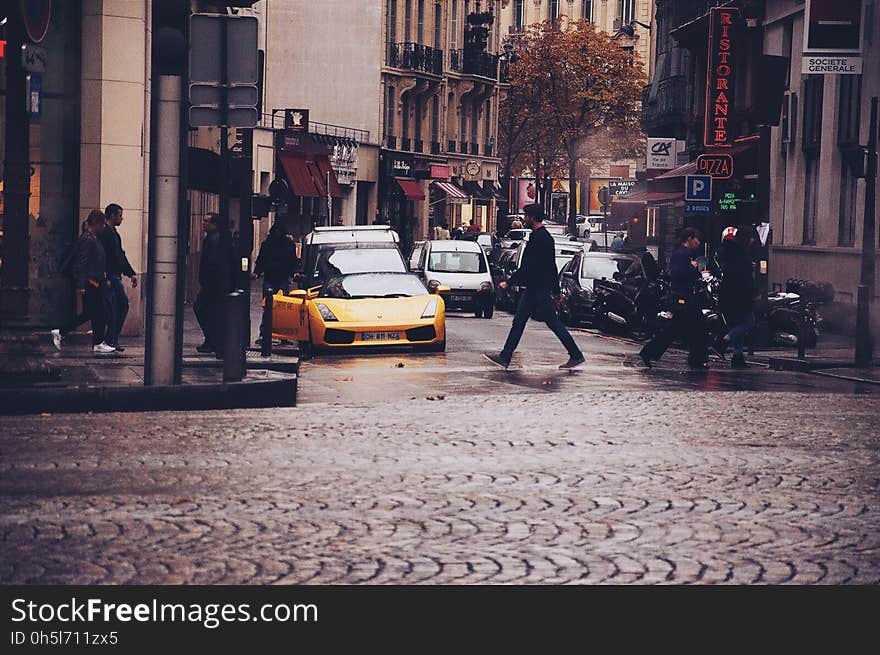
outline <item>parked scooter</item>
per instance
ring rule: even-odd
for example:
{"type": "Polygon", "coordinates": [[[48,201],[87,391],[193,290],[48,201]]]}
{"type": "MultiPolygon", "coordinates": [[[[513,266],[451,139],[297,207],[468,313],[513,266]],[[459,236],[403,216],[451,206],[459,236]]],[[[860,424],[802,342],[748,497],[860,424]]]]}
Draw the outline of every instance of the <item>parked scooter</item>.
{"type": "Polygon", "coordinates": [[[627,277],[620,273],[615,273],[613,280],[598,280],[594,282],[593,289],[596,298],[594,304],[594,324],[604,332],[621,332],[637,338],[649,338],[660,326],[664,319],[661,315],[664,308],[669,288],[668,282],[659,273],[659,269],[652,255],[646,252],[642,254],[640,275],[627,277]]]}

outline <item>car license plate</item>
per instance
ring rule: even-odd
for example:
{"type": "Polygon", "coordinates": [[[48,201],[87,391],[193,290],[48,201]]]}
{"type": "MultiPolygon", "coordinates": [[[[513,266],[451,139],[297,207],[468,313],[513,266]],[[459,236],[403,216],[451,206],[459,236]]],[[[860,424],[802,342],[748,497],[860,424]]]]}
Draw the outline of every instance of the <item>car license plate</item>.
{"type": "Polygon", "coordinates": [[[470,297],[466,295],[455,294],[451,294],[449,297],[450,301],[457,302],[465,302],[470,300],[470,297]]]}
{"type": "Polygon", "coordinates": [[[365,332],[361,334],[361,341],[381,341],[400,340],[400,332],[365,332]]]}

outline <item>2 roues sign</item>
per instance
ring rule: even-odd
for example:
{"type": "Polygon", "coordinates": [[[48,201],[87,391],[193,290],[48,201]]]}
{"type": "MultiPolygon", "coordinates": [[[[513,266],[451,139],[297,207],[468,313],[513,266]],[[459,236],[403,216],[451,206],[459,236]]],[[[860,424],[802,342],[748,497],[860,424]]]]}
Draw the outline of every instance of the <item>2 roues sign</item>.
{"type": "Polygon", "coordinates": [[[696,169],[697,173],[710,176],[714,179],[728,179],[732,177],[733,173],[733,157],[729,154],[704,154],[697,157],[696,164],[696,169]]]}

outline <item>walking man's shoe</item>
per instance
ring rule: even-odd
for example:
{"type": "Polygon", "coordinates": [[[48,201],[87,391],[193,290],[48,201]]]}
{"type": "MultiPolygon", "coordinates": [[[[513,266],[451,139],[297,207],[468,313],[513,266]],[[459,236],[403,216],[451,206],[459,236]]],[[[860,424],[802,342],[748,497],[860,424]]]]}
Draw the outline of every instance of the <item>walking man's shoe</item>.
{"type": "Polygon", "coordinates": [[[125,348],[117,344],[114,347],[116,351],[116,352],[120,352],[120,353],[125,351],[125,348]]]}
{"type": "Polygon", "coordinates": [[[504,369],[508,368],[510,364],[510,360],[506,360],[498,353],[483,353],[484,357],[491,362],[504,369]]]}
{"type": "Polygon", "coordinates": [[[643,363],[646,368],[652,368],[651,359],[643,352],[639,352],[639,356],[643,363]]]}
{"type": "Polygon", "coordinates": [[[59,329],[52,329],[51,333],[53,344],[56,349],[60,351],[62,343],[62,337],[59,329]]]}
{"type": "Polygon", "coordinates": [[[117,350],[113,347],[103,342],[94,346],[93,347],[93,353],[101,355],[110,354],[117,350]]]}
{"type": "Polygon", "coordinates": [[[583,355],[576,357],[569,357],[568,361],[564,363],[559,366],[560,369],[572,369],[584,363],[585,359],[583,355]]]}

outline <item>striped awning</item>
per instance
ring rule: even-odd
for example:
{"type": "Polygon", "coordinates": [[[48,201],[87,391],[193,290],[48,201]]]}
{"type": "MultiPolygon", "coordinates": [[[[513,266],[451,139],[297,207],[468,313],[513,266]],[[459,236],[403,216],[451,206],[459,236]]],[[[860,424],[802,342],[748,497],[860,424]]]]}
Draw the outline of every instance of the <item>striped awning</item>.
{"type": "Polygon", "coordinates": [[[430,183],[444,192],[449,199],[455,199],[468,200],[468,195],[463,190],[453,183],[435,180],[430,183]]]}

